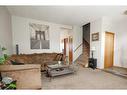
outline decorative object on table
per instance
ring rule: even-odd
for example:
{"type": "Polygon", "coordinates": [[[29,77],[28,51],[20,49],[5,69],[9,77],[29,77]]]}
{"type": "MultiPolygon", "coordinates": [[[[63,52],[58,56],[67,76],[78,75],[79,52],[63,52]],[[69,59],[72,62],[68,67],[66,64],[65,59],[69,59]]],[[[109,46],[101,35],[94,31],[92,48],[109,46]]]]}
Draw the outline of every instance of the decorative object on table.
{"type": "Polygon", "coordinates": [[[49,49],[50,46],[49,41],[50,43],[49,34],[49,26],[47,25],[33,23],[29,23],[29,25],[30,29],[29,27],[30,35],[30,43],[31,49],[49,49]]]}
{"type": "Polygon", "coordinates": [[[0,80],[0,89],[5,89],[3,90],[10,89],[16,89],[16,80],[14,80],[10,77],[4,77],[3,77],[1,82],[0,80]]]}
{"type": "Polygon", "coordinates": [[[97,65],[97,59],[93,58],[89,58],[89,62],[88,67],[93,68],[91,69],[96,69],[97,65]]]}
{"type": "Polygon", "coordinates": [[[59,66],[61,63],[61,61],[58,61],[59,66]]]}
{"type": "Polygon", "coordinates": [[[99,32],[95,33],[92,33],[92,41],[99,41],[99,32]]]}
{"type": "Polygon", "coordinates": [[[91,55],[93,59],[93,54],[96,50],[96,47],[91,47],[91,55]]]}
{"type": "Polygon", "coordinates": [[[9,84],[14,80],[12,78],[8,77],[4,77],[2,80],[3,83],[5,84],[9,84]]]}
{"type": "Polygon", "coordinates": [[[3,63],[7,60],[8,56],[5,52],[7,49],[5,47],[1,47],[0,45],[0,64],[5,64],[3,63]]]}

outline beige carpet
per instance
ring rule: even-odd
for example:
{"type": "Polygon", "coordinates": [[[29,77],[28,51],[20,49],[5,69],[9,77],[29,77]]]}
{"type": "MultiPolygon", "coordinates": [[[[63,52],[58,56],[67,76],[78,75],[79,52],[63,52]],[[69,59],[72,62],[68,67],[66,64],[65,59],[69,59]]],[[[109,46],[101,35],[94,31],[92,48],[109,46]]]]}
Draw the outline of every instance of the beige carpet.
{"type": "Polygon", "coordinates": [[[127,89],[127,79],[111,74],[100,70],[93,70],[89,68],[84,68],[80,67],[80,69],[76,72],[78,73],[67,75],[56,77],[54,77],[50,82],[49,78],[48,78],[44,76],[46,75],[42,74],[42,89],[127,89]]]}
{"type": "Polygon", "coordinates": [[[120,67],[116,67],[115,66],[108,68],[104,69],[104,71],[114,74],[119,75],[119,76],[127,78],[127,68],[120,67]]]}

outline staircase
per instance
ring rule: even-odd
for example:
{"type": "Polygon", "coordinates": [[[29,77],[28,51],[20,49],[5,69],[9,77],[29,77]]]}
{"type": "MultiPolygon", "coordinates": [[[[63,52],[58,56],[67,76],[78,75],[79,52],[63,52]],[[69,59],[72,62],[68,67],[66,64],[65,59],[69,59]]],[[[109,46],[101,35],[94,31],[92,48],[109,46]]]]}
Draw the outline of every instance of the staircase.
{"type": "Polygon", "coordinates": [[[83,66],[83,67],[87,67],[88,65],[88,61],[89,55],[90,47],[89,43],[85,40],[83,40],[83,54],[79,56],[77,60],[75,62],[83,66]]]}

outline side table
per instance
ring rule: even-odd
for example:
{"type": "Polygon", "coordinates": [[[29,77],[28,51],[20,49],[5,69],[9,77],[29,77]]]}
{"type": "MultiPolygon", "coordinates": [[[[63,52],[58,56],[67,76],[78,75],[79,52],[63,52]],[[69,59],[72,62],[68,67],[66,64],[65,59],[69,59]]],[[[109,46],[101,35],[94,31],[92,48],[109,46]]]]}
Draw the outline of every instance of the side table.
{"type": "Polygon", "coordinates": [[[89,58],[89,60],[88,64],[89,62],[88,67],[95,69],[96,69],[97,65],[97,59],[93,58],[89,58]]]}

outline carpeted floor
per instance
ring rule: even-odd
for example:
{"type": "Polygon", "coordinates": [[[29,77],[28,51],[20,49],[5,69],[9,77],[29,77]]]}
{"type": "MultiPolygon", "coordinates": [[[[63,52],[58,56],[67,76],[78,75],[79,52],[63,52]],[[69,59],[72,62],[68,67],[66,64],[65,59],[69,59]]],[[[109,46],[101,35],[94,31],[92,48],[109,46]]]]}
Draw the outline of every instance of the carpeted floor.
{"type": "Polygon", "coordinates": [[[123,77],[127,78],[127,68],[120,67],[116,67],[115,66],[108,68],[104,69],[104,71],[117,75],[123,77]]]}
{"type": "Polygon", "coordinates": [[[45,78],[45,74],[42,74],[42,89],[66,89],[64,90],[69,89],[127,89],[127,79],[111,74],[97,69],[95,70],[93,70],[89,68],[84,68],[80,67],[80,69],[76,72],[78,73],[67,75],[56,77],[54,77],[50,82],[50,79],[46,77],[45,78]]]}

